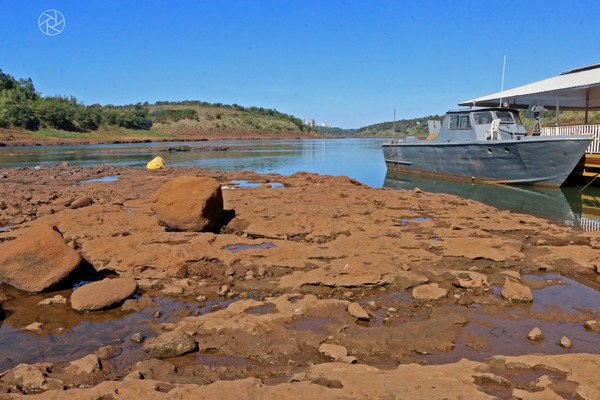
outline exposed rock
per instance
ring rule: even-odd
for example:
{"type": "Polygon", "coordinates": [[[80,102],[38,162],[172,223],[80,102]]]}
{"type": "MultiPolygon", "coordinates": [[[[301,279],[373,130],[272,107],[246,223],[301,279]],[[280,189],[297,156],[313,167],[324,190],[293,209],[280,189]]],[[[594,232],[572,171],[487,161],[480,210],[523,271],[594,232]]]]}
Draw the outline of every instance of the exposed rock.
{"type": "Polygon", "coordinates": [[[369,320],[370,318],[369,314],[362,307],[359,303],[354,302],[349,304],[348,308],[348,312],[354,317],[360,320],[369,320]]]}
{"type": "Polygon", "coordinates": [[[144,336],[142,333],[138,332],[139,333],[135,333],[130,337],[131,341],[135,342],[136,343],[142,343],[144,340],[144,336]]]}
{"type": "Polygon", "coordinates": [[[107,345],[100,348],[95,352],[95,355],[101,360],[107,360],[121,354],[121,350],[120,349],[116,347],[111,345],[107,345]]]}
{"type": "Polygon", "coordinates": [[[89,206],[93,204],[93,200],[89,197],[86,196],[78,198],[70,203],[70,207],[71,209],[75,209],[89,206]]]}
{"type": "Polygon", "coordinates": [[[543,340],[543,336],[542,332],[538,327],[534,327],[528,334],[528,339],[532,341],[539,341],[543,340]]]}
{"type": "Polygon", "coordinates": [[[80,265],[81,257],[75,250],[68,246],[60,233],[51,226],[45,225],[36,225],[26,230],[23,235],[14,240],[0,244],[0,278],[6,283],[18,289],[29,292],[40,292],[59,282],[71,273],[80,265]]]}
{"type": "Polygon", "coordinates": [[[476,289],[484,287],[489,287],[489,283],[486,275],[477,272],[471,271],[467,271],[457,276],[457,280],[454,284],[459,287],[466,289],[476,289]]]}
{"type": "Polygon", "coordinates": [[[348,351],[344,346],[324,343],[319,346],[319,352],[328,357],[330,357],[336,360],[340,359],[348,355],[348,351]]]}
{"type": "Polygon", "coordinates": [[[566,336],[562,336],[559,342],[559,343],[561,347],[566,348],[571,348],[572,346],[572,341],[568,338],[566,336]]]}
{"type": "Polygon", "coordinates": [[[33,332],[37,332],[43,329],[43,324],[39,322],[35,322],[28,325],[24,328],[24,330],[33,332]]]}
{"type": "Polygon", "coordinates": [[[115,279],[107,279],[90,283],[82,286],[74,291],[70,299],[71,305],[73,309],[84,312],[98,310],[106,308],[122,302],[136,292],[138,288],[135,280],[131,278],[119,278],[115,279]]]}
{"type": "Polygon", "coordinates": [[[217,226],[223,216],[223,199],[220,184],[216,179],[207,177],[182,176],[173,179],[160,187],[152,197],[152,209],[156,214],[159,224],[175,231],[194,231],[198,232],[209,231],[217,226]]]}
{"type": "Polygon", "coordinates": [[[76,375],[86,375],[91,374],[97,372],[101,369],[101,365],[100,360],[98,356],[94,354],[91,354],[81,359],[77,360],[70,363],[64,370],[65,374],[76,375]]]}
{"type": "Polygon", "coordinates": [[[36,392],[45,389],[45,385],[47,381],[47,375],[41,369],[36,366],[24,364],[20,364],[4,373],[0,380],[4,383],[21,387],[26,392],[36,392]]]}
{"type": "Polygon", "coordinates": [[[414,288],[412,292],[413,298],[418,299],[433,300],[437,300],[446,297],[448,292],[447,289],[442,288],[436,283],[432,283],[430,284],[422,285],[414,288]]]}
{"type": "Polygon", "coordinates": [[[148,356],[152,358],[162,359],[174,357],[198,350],[198,345],[187,333],[179,331],[171,331],[147,340],[144,345],[144,349],[148,356]]]}
{"type": "Polygon", "coordinates": [[[531,288],[520,283],[514,281],[510,278],[506,277],[501,293],[502,296],[507,299],[514,302],[533,302],[533,296],[531,288]]]}
{"type": "Polygon", "coordinates": [[[589,320],[584,323],[585,328],[595,332],[598,333],[600,333],[600,320],[589,320]]]}
{"type": "Polygon", "coordinates": [[[54,297],[48,298],[43,300],[38,303],[39,305],[43,305],[62,304],[66,304],[67,302],[67,298],[61,295],[55,295],[54,297]]]}

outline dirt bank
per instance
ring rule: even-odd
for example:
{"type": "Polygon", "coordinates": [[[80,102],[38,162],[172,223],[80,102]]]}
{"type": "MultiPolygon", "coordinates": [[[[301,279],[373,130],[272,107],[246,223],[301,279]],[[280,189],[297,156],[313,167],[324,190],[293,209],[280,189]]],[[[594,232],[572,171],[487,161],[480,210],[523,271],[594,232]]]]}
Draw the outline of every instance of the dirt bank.
{"type": "Polygon", "coordinates": [[[598,285],[600,234],[577,231],[530,216],[514,214],[450,195],[370,188],[348,178],[299,173],[290,176],[225,173],[184,167],[153,171],[122,167],[61,167],[12,168],[0,171],[0,252],[38,225],[51,225],[85,261],[86,270],[72,280],[133,277],[139,286],[138,294],[119,307],[83,314],[72,309],[68,300],[74,289],[65,283],[39,294],[26,294],[3,284],[0,289],[5,315],[2,325],[16,340],[3,346],[4,362],[0,388],[9,399],[26,395],[36,398],[266,398],[517,398],[600,398],[600,387],[595,378],[600,371],[600,337],[593,322],[599,318],[593,289],[587,297],[552,297],[552,292],[584,282],[588,286],[598,285]],[[149,199],[160,185],[179,175],[212,176],[221,182],[226,214],[214,233],[170,232],[156,222],[149,199]],[[160,360],[147,356],[144,350],[149,341],[173,340],[173,336],[191,338],[198,347],[188,354],[160,360]],[[33,351],[31,346],[50,337],[56,343],[69,336],[61,352],[33,351]],[[90,343],[81,326],[95,322],[94,332],[112,331],[90,343]],[[38,302],[58,295],[68,301],[42,305],[38,302]],[[539,327],[544,337],[527,338],[532,328],[539,327]]]}

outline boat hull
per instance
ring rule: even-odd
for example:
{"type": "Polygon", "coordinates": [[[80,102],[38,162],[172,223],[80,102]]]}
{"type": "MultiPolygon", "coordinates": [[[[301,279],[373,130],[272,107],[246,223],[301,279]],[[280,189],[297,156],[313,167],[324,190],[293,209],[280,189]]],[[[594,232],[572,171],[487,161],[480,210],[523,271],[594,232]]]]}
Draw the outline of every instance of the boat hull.
{"type": "Polygon", "coordinates": [[[413,142],[392,141],[382,144],[385,160],[388,170],[439,176],[457,177],[476,181],[515,184],[523,184],[558,187],[566,180],[584,154],[592,139],[591,135],[567,135],[565,136],[546,136],[524,137],[519,140],[456,142],[417,141],[413,142]]]}

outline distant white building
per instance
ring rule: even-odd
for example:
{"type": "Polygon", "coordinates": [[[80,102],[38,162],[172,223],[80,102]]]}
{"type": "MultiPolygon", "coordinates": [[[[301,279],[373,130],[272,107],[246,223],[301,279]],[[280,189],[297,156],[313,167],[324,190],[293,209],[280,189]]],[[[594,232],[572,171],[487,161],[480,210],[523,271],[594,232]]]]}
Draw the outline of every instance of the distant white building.
{"type": "Polygon", "coordinates": [[[321,127],[326,128],[327,126],[326,121],[323,121],[321,125],[321,127]]]}

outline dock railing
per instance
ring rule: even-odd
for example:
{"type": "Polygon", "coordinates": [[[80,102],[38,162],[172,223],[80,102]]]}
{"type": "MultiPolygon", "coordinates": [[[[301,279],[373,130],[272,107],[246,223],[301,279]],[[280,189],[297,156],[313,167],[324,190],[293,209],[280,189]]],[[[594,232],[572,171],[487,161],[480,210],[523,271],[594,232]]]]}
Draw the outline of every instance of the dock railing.
{"type": "Polygon", "coordinates": [[[585,153],[589,153],[600,154],[600,125],[567,125],[563,126],[541,127],[541,135],[562,135],[585,134],[593,134],[597,140],[593,140],[585,153]]]}

